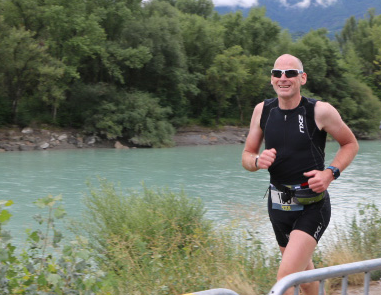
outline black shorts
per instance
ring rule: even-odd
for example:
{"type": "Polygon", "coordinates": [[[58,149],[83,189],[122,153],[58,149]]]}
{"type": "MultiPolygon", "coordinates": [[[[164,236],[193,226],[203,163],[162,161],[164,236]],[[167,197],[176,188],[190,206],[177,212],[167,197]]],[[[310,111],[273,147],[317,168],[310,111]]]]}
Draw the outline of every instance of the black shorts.
{"type": "Polygon", "coordinates": [[[284,211],[272,208],[272,201],[270,195],[268,199],[268,212],[279,246],[284,247],[287,245],[291,231],[296,230],[300,230],[310,235],[318,242],[330,222],[331,212],[331,206],[328,191],[326,191],[326,195],[321,201],[308,205],[304,205],[303,210],[297,211],[284,211]]]}

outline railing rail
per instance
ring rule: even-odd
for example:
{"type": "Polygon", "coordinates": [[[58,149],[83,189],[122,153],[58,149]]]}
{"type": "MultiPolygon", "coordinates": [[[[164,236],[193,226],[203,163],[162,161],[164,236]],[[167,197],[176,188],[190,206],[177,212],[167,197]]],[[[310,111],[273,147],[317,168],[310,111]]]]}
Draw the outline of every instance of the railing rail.
{"type": "Polygon", "coordinates": [[[239,295],[233,291],[226,289],[220,288],[218,289],[214,289],[197,292],[193,293],[183,294],[184,295],[239,295]]]}
{"type": "Polygon", "coordinates": [[[370,276],[372,271],[377,270],[381,270],[381,259],[374,259],[339,265],[322,268],[300,272],[289,275],[285,277],[276,283],[268,294],[271,295],[283,295],[284,292],[291,287],[295,287],[295,295],[299,294],[299,288],[300,284],[316,281],[319,281],[319,295],[324,295],[324,283],[327,278],[342,277],[342,294],[347,295],[348,275],[358,273],[365,273],[364,282],[364,295],[368,295],[369,293],[370,276]]]}

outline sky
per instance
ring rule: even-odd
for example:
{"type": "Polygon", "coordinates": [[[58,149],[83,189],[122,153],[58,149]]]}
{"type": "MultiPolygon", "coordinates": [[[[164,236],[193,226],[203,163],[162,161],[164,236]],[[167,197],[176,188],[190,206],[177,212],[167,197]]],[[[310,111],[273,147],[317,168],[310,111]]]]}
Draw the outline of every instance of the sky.
{"type": "MultiPolygon", "coordinates": [[[[307,8],[312,5],[318,5],[326,7],[331,5],[338,1],[339,0],[278,0],[281,4],[287,7],[303,8],[307,8]]],[[[254,6],[258,6],[259,2],[261,3],[259,4],[263,4],[267,1],[265,0],[212,0],[215,6],[238,6],[246,8],[254,6]]]]}

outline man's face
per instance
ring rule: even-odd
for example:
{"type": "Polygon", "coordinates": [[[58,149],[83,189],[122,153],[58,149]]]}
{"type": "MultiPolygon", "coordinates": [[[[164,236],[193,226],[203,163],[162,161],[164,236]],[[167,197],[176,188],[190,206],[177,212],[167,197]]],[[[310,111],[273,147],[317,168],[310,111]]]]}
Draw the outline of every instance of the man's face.
{"type": "MultiPolygon", "coordinates": [[[[283,98],[285,99],[295,97],[300,97],[300,87],[306,83],[307,76],[305,73],[299,74],[295,77],[287,77],[285,73],[282,73],[280,78],[276,77],[273,74],[271,77],[271,83],[273,87],[279,98],[283,98]]],[[[293,69],[302,70],[300,65],[297,59],[293,57],[289,56],[285,56],[278,58],[274,65],[274,69],[282,70],[286,70],[293,69]]]]}

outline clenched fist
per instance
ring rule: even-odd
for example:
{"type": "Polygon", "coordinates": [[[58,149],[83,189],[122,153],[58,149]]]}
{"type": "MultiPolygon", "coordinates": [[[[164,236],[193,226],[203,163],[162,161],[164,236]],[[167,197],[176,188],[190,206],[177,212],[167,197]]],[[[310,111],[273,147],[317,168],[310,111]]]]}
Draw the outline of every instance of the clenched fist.
{"type": "Polygon", "coordinates": [[[258,168],[263,169],[267,169],[274,163],[276,156],[277,151],[273,148],[271,149],[265,150],[261,153],[259,158],[258,159],[258,168]]]}

